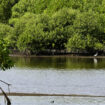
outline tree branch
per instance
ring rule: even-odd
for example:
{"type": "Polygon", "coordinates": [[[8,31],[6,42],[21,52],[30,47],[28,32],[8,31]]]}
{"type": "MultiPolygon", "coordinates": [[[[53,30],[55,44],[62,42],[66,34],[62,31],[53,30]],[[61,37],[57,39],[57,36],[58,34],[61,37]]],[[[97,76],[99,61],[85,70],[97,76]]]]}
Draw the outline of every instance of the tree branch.
{"type": "Polygon", "coordinates": [[[0,86],[0,89],[2,92],[7,102],[7,105],[11,105],[11,101],[10,100],[6,94],[0,86]]]}

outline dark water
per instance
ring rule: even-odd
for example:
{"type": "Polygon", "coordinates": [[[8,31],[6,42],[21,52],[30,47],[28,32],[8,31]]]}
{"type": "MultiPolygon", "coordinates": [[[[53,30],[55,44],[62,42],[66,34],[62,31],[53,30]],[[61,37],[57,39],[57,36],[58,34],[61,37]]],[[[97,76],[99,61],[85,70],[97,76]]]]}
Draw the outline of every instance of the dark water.
{"type": "Polygon", "coordinates": [[[32,57],[34,58],[26,57],[13,57],[12,59],[14,60],[16,67],[24,68],[28,68],[32,69],[30,68],[45,69],[57,69],[55,70],[62,69],[66,70],[69,69],[67,70],[76,69],[74,70],[78,69],[76,70],[81,69],[81,70],[84,69],[105,69],[105,58],[86,58],[70,57],[32,57]]]}

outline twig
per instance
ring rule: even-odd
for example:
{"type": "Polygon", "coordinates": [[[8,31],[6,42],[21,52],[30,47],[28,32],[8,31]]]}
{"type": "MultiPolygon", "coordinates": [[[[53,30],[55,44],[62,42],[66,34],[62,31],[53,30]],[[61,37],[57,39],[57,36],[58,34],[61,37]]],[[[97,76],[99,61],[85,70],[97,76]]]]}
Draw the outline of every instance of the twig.
{"type": "Polygon", "coordinates": [[[1,82],[9,86],[12,85],[4,81],[0,80],[0,82],[1,82]]]}
{"type": "Polygon", "coordinates": [[[4,83],[4,84],[8,85],[8,90],[10,94],[10,90],[9,86],[12,85],[4,81],[0,80],[0,82],[4,83]]]}

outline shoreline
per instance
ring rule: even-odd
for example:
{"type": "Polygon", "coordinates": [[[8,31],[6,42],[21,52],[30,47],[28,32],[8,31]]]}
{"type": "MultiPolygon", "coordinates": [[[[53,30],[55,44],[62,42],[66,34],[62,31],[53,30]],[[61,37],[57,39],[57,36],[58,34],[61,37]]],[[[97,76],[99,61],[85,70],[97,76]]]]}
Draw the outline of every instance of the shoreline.
{"type": "Polygon", "coordinates": [[[43,57],[41,58],[48,57],[63,57],[76,58],[105,58],[105,56],[99,56],[101,55],[97,56],[92,56],[78,55],[67,54],[61,55],[27,55],[29,56],[25,55],[13,54],[8,55],[11,57],[20,57],[33,58],[38,58],[43,57]]]}

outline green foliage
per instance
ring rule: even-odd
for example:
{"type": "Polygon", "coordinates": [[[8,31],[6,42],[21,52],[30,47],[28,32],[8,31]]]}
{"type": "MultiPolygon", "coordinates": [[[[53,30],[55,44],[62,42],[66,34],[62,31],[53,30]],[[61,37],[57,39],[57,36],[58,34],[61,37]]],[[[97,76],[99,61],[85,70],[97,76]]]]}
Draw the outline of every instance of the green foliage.
{"type": "Polygon", "coordinates": [[[67,44],[67,48],[71,50],[70,51],[83,50],[84,50],[86,46],[86,42],[85,41],[82,37],[82,35],[76,34],[72,36],[69,40],[67,44]]]}
{"type": "Polygon", "coordinates": [[[74,20],[76,16],[77,12],[74,10],[67,8],[63,8],[65,9],[60,10],[57,12],[51,17],[50,17],[46,14],[39,15],[29,14],[29,15],[27,14],[21,17],[19,21],[18,20],[14,22],[11,21],[11,23],[14,23],[14,28],[16,33],[15,34],[13,37],[16,36],[16,41],[18,38],[17,45],[18,49],[22,51],[27,51],[31,53],[36,53],[41,51],[45,49],[64,49],[68,39],[72,34],[73,32],[73,28],[72,28],[74,20]]]}
{"type": "Polygon", "coordinates": [[[14,18],[23,16],[26,12],[34,13],[38,14],[43,12],[44,10],[45,9],[46,9],[49,4],[50,0],[20,0],[12,9],[12,17],[14,18]]]}
{"type": "Polygon", "coordinates": [[[49,49],[49,50],[56,49],[54,50],[70,49],[70,51],[84,51],[88,52],[97,51],[105,51],[105,0],[0,0],[0,67],[3,69],[9,68],[13,66],[13,64],[9,57],[9,52],[8,47],[11,49],[16,49],[20,51],[24,52],[27,54],[36,54],[40,52],[49,49]]]}
{"type": "Polygon", "coordinates": [[[5,38],[9,37],[8,36],[12,34],[13,28],[6,24],[4,24],[0,23],[0,38],[3,38],[1,39],[5,38]]]}
{"type": "Polygon", "coordinates": [[[93,36],[95,36],[97,34],[98,30],[97,31],[98,27],[98,23],[99,25],[98,20],[98,15],[91,11],[87,11],[89,12],[86,12],[78,14],[78,15],[74,23],[74,27],[76,32],[84,35],[91,34],[93,36]]]}
{"type": "Polygon", "coordinates": [[[80,34],[77,34],[77,33],[73,35],[69,40],[67,44],[67,48],[71,51],[83,51],[92,52],[93,50],[102,50],[103,49],[103,45],[101,43],[97,42],[97,40],[91,36],[90,35],[84,36],[80,34]],[[99,48],[100,46],[100,49],[99,48]]]}
{"type": "Polygon", "coordinates": [[[0,68],[4,70],[7,69],[11,68],[13,65],[13,63],[9,56],[8,43],[5,41],[1,39],[0,42],[0,68]]]}
{"type": "Polygon", "coordinates": [[[50,45],[52,44],[52,46],[49,46],[53,49],[57,49],[62,50],[60,49],[65,49],[65,44],[67,43],[69,36],[70,38],[73,33],[73,25],[75,18],[77,14],[77,12],[75,10],[67,8],[64,8],[62,9],[57,12],[52,16],[52,20],[51,23],[52,21],[51,26],[52,24],[51,28],[52,26],[50,33],[52,38],[52,42],[51,40],[50,45]]]}
{"type": "Polygon", "coordinates": [[[36,15],[32,13],[26,13],[23,17],[19,18],[13,18],[9,20],[9,24],[14,27],[11,35],[8,36],[8,40],[10,41],[11,46],[13,49],[17,49],[17,44],[16,46],[18,38],[20,35],[21,34],[25,31],[26,26],[27,28],[31,26],[31,24],[33,24],[35,20],[36,15]],[[28,27],[27,23],[31,23],[30,24],[28,27]]]}
{"type": "Polygon", "coordinates": [[[47,40],[49,36],[48,31],[49,33],[49,25],[48,27],[49,23],[50,17],[44,14],[42,15],[38,15],[34,18],[28,21],[25,25],[27,27],[24,27],[24,28],[19,36],[18,40],[17,45],[20,50],[24,51],[28,52],[27,51],[31,53],[36,53],[44,49],[47,44],[47,40]]]}
{"type": "MultiPolygon", "coordinates": [[[[103,40],[105,40],[105,39],[104,35],[105,37],[104,27],[103,27],[105,23],[104,20],[105,18],[101,16],[104,16],[102,15],[100,16],[99,14],[94,12],[90,10],[91,11],[81,13],[79,14],[78,15],[74,22],[74,28],[75,30],[74,35],[75,33],[81,35],[82,35],[82,39],[85,40],[86,46],[85,45],[85,50],[89,52],[89,51],[97,49],[98,50],[100,50],[103,48],[101,47],[105,45],[103,45],[103,40]],[[99,49],[99,45],[101,48],[99,49]],[[94,43],[99,42],[96,44],[94,43]]],[[[72,39],[71,39],[69,40],[69,44],[70,42],[70,40],[72,41],[72,39]]],[[[76,49],[78,47],[74,45],[76,49]]],[[[79,44],[79,42],[77,43],[79,44]]],[[[77,46],[79,47],[79,45],[77,46]]],[[[80,38],[81,40],[81,37],[80,38]]],[[[83,47],[84,49],[84,46],[83,47]]]]}
{"type": "Polygon", "coordinates": [[[88,52],[99,50],[105,50],[104,46],[105,44],[105,0],[0,0],[0,38],[2,38],[10,42],[9,47],[9,48],[14,49],[31,54],[33,53],[34,54],[48,49],[50,50],[54,49],[57,50],[66,49],[77,50],[79,51],[84,50],[88,52]],[[1,24],[1,23],[5,23],[6,24],[1,24]]]}
{"type": "Polygon", "coordinates": [[[100,50],[101,51],[105,49],[105,48],[104,44],[100,43],[101,42],[96,42],[95,44],[95,48],[96,50],[100,50]]]}
{"type": "MultiPolygon", "coordinates": [[[[12,37],[13,32],[13,28],[6,24],[4,24],[0,23],[0,39],[2,39],[7,40],[5,41],[11,42],[10,37],[11,35],[12,37]]],[[[9,44],[9,46],[11,46],[10,43],[9,44]]]]}
{"type": "Polygon", "coordinates": [[[64,49],[69,37],[72,35],[73,31],[73,23],[77,14],[77,11],[68,8],[64,8],[53,14],[52,17],[44,13],[40,15],[36,15],[32,13],[27,13],[20,18],[12,18],[9,23],[14,27],[14,34],[11,34],[14,36],[11,36],[11,41],[13,46],[18,48],[21,51],[27,52],[27,51],[31,53],[36,53],[41,51],[45,49],[64,49]]]}
{"type": "Polygon", "coordinates": [[[73,0],[20,0],[12,9],[12,17],[14,18],[23,16],[26,12],[29,12],[37,14],[43,13],[43,12],[51,15],[57,11],[58,11],[63,8],[71,8],[75,9],[82,10],[83,6],[84,3],[85,5],[86,1],[84,0],[77,0],[79,1],[73,0]]]}
{"type": "Polygon", "coordinates": [[[12,11],[11,13],[11,8],[12,8],[14,4],[18,2],[18,0],[0,0],[0,22],[5,23],[7,23],[9,19],[11,17],[12,11]]]}

